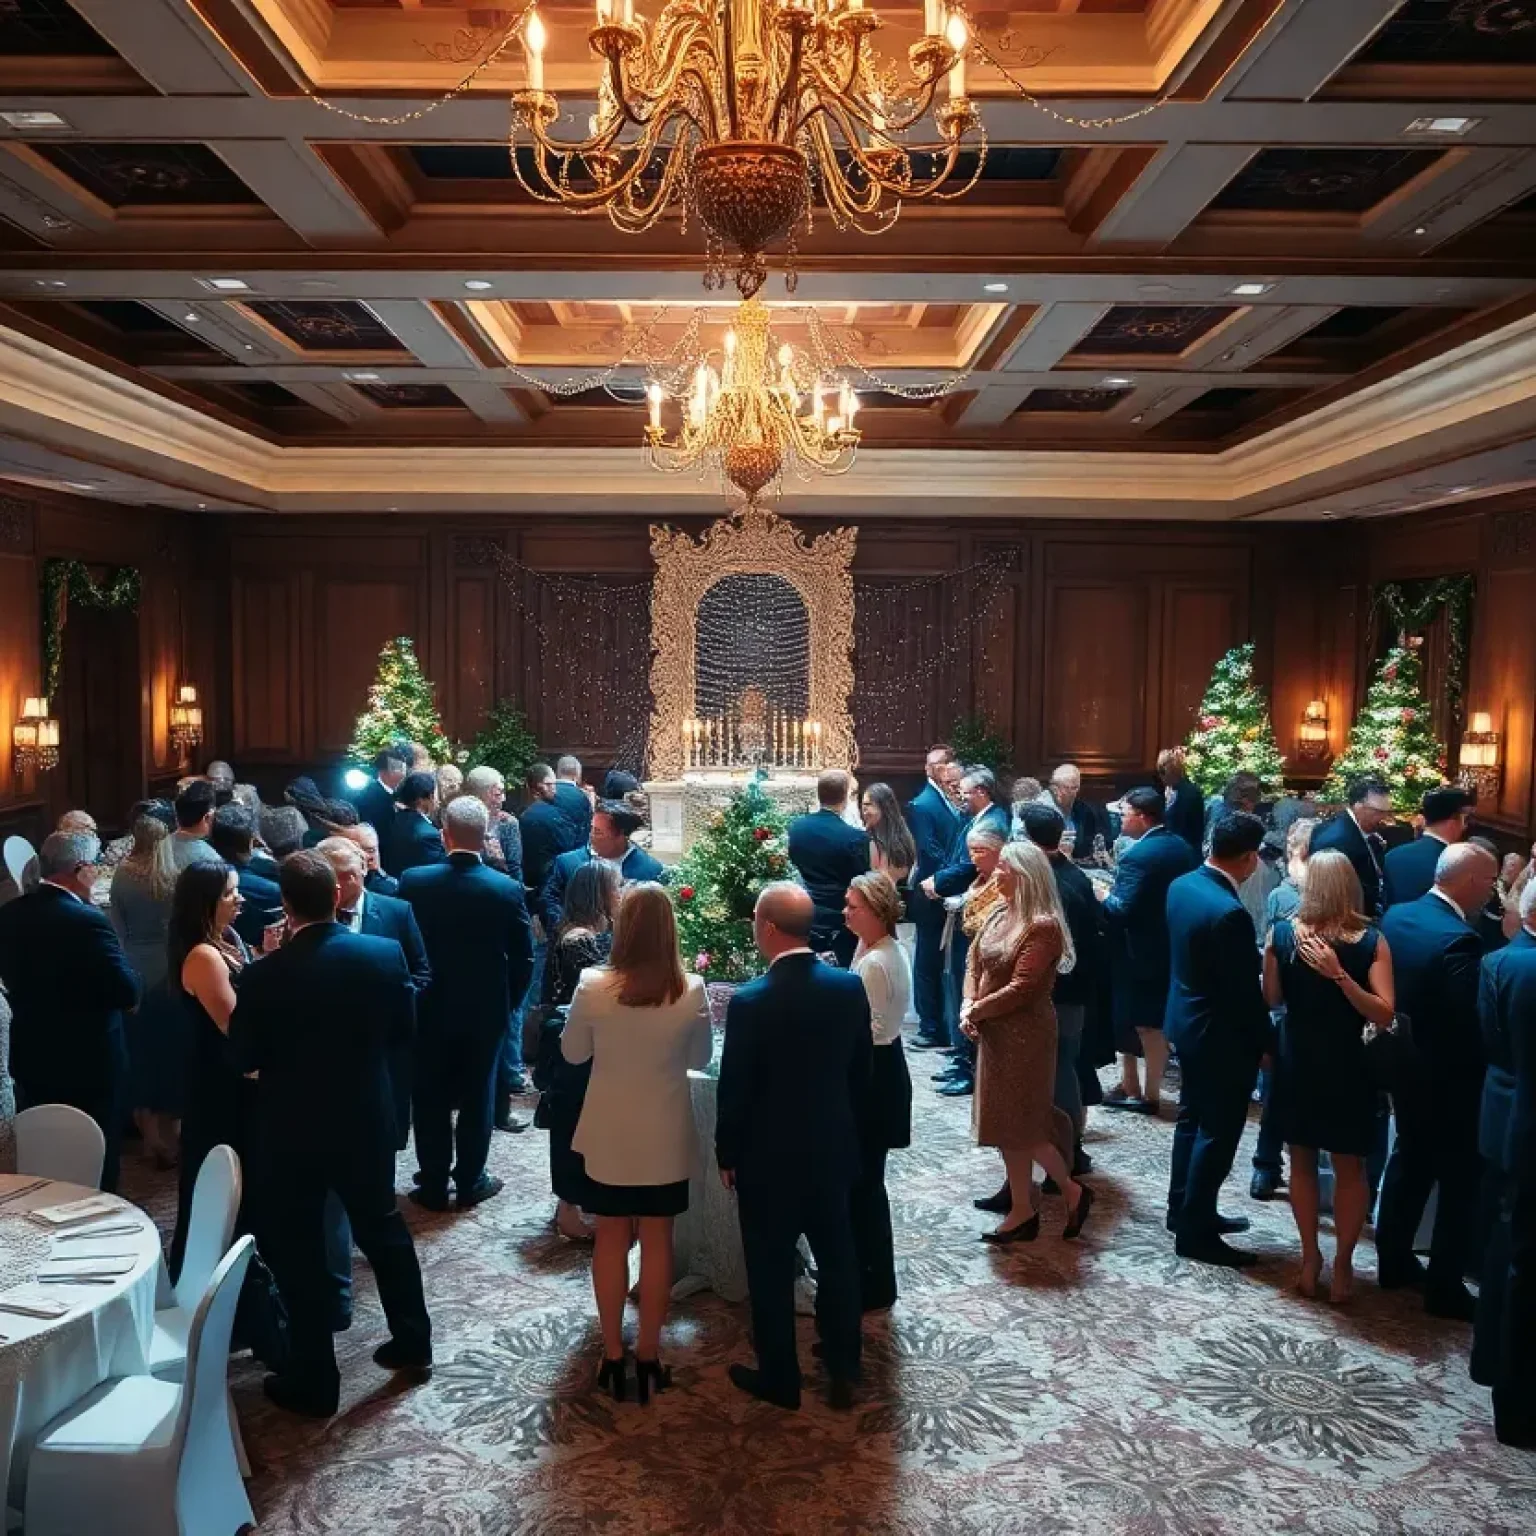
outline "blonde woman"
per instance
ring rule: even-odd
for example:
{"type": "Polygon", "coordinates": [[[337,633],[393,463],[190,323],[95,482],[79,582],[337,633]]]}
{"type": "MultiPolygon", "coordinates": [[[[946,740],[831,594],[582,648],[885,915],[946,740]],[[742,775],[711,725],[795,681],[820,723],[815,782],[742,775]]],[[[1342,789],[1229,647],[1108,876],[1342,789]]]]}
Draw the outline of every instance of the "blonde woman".
{"type": "Polygon", "coordinates": [[[688,1182],[697,1147],[687,1072],[707,1066],[713,1048],[704,979],[683,973],[672,904],[662,885],[641,881],[627,890],[620,903],[609,964],[581,972],[561,1040],[562,1056],[571,1064],[592,1061],[592,1072],[571,1147],[584,1158],[587,1185],[581,1204],[596,1220],[593,1284],[606,1354],[597,1382],[621,1401],[626,1391],[623,1316],[628,1287],[628,1252],[637,1226],[641,1253],[636,1371],[637,1398],[642,1401],[670,1384],[670,1373],[659,1362],[659,1339],[670,1299],[673,1219],[688,1208],[688,1182]]]}
{"type": "Polygon", "coordinates": [[[1316,1294],[1323,1265],[1318,1236],[1318,1151],[1328,1151],[1335,1174],[1334,1213],[1336,1249],[1329,1296],[1338,1303],[1348,1299],[1353,1283],[1352,1256],[1370,1204],[1365,1162],[1375,1143],[1377,1093],[1368,1070],[1363,1032],[1368,1024],[1383,1028],[1393,1022],[1394,992],[1391,956],[1385,939],[1363,914],[1361,884],[1347,856],[1336,850],[1319,850],[1308,859],[1300,905],[1294,917],[1277,922],[1266,946],[1264,964],[1266,998],[1271,1007],[1285,1006],[1273,1087],[1273,1107],[1291,1156],[1291,1204],[1304,1253],[1298,1289],[1308,1297],[1316,1294]]]}
{"type": "Polygon", "coordinates": [[[999,1227],[982,1238],[995,1245],[1036,1239],[1040,1220],[1034,1205],[1033,1165],[1038,1162],[1063,1193],[1069,1214],[1063,1237],[1077,1238],[1092,1207],[1092,1191],[1072,1178],[1070,1170],[1073,1129],[1069,1118],[1053,1104],[1058,1029],[1051,995],[1057,975],[1072,970],[1076,957],[1049,860],[1031,843],[1010,843],[1003,849],[994,877],[1003,900],[992,911],[970,949],[960,1018],[962,1032],[978,1042],[977,1083],[972,1123],[978,1145],[999,1147],[1008,1174],[1013,1206],[999,1227]]]}
{"type": "Polygon", "coordinates": [[[504,776],[496,769],[488,765],[481,765],[470,769],[463,782],[464,793],[475,796],[485,804],[489,813],[489,821],[483,852],[484,862],[520,881],[523,877],[521,832],[517,818],[505,810],[506,793],[504,776]]]}
{"type": "Polygon", "coordinates": [[[183,1109],[186,1032],[182,1011],[167,985],[167,934],[178,871],[170,832],[176,821],[168,801],[149,801],[135,806],[131,824],[131,849],[112,874],[109,913],[128,961],[144,980],[142,1005],[126,1019],[130,1067],[130,1099],[134,1120],[149,1155],[162,1170],[174,1166],[178,1150],[177,1122],[183,1109]]]}

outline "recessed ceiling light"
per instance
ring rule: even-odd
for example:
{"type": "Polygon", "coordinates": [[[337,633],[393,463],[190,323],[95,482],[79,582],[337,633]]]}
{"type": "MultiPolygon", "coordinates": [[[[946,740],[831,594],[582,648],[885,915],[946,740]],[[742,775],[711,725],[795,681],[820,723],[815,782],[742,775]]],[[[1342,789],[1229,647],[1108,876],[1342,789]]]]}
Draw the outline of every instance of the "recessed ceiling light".
{"type": "Polygon", "coordinates": [[[207,502],[199,502],[195,504],[197,510],[207,510],[207,502]]]}
{"type": "Polygon", "coordinates": [[[463,287],[467,290],[478,292],[488,291],[494,287],[493,282],[481,279],[464,280],[463,287]]]}
{"type": "Polygon", "coordinates": [[[1450,494],[1455,495],[1464,494],[1473,489],[1469,484],[1451,487],[1450,494]]]}
{"type": "Polygon", "coordinates": [[[1132,424],[1141,424],[1144,420],[1144,414],[1138,413],[1131,418],[1132,424]]]}
{"type": "Polygon", "coordinates": [[[54,111],[20,110],[0,112],[0,119],[9,127],[16,130],[33,129],[69,129],[72,125],[63,117],[54,111]]]}
{"type": "Polygon", "coordinates": [[[218,292],[240,292],[249,291],[250,285],[245,280],[234,277],[213,277],[198,280],[205,286],[218,292]]]}
{"type": "Polygon", "coordinates": [[[1230,295],[1244,297],[1258,297],[1268,292],[1276,285],[1268,282],[1251,281],[1238,284],[1229,290],[1230,295]]]}
{"type": "Polygon", "coordinates": [[[382,375],[376,372],[369,371],[345,372],[344,377],[347,381],[357,383],[382,383],[382,375]]]}
{"type": "Polygon", "coordinates": [[[1429,231],[1427,226],[1418,226],[1414,228],[1413,233],[1417,237],[1422,237],[1427,235],[1429,231]]]}
{"type": "Polygon", "coordinates": [[[64,488],[81,492],[87,492],[94,491],[96,487],[95,483],[75,481],[63,481],[61,483],[64,488]]]}
{"type": "Polygon", "coordinates": [[[995,282],[988,282],[983,285],[985,292],[997,294],[998,293],[1005,293],[1009,290],[1007,282],[997,281],[995,282]]]}
{"type": "Polygon", "coordinates": [[[1320,514],[1321,518],[1329,520],[1335,519],[1336,515],[1332,510],[1323,510],[1320,514]]]}
{"type": "Polygon", "coordinates": [[[1131,378],[1123,376],[1110,376],[1103,379],[1103,386],[1111,388],[1121,388],[1130,386],[1133,382],[1131,378]]]}
{"type": "Polygon", "coordinates": [[[203,317],[195,311],[188,310],[182,317],[183,323],[195,324],[200,322],[203,317]]]}
{"type": "Polygon", "coordinates": [[[34,280],[34,286],[39,288],[52,290],[63,289],[67,288],[67,280],[38,278],[34,280]]]}
{"type": "Polygon", "coordinates": [[[1414,119],[1403,132],[1410,134],[1427,133],[1441,135],[1464,135],[1484,120],[1478,117],[1447,115],[1449,116],[1422,117],[1414,119]]]}

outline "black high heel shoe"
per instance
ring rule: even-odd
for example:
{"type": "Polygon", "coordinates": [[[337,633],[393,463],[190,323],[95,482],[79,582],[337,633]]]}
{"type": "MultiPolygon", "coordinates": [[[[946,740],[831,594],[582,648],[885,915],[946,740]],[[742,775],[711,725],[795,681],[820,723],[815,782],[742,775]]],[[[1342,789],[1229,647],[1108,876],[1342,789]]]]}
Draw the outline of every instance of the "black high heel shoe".
{"type": "Polygon", "coordinates": [[[642,1406],[649,1402],[650,1385],[653,1381],[658,1393],[672,1386],[672,1372],[670,1367],[664,1366],[657,1360],[645,1360],[637,1357],[635,1362],[637,1399],[642,1406]]]}
{"type": "MultiPolygon", "coordinates": [[[[600,1391],[605,1388],[610,1389],[614,1400],[620,1402],[625,1401],[626,1391],[626,1357],[622,1355],[614,1359],[604,1359],[597,1378],[597,1387],[600,1391]]],[[[640,1384],[643,1393],[643,1378],[640,1384]]]]}
{"type": "Polygon", "coordinates": [[[989,1244],[1002,1245],[1036,1240],[1039,1234],[1040,1219],[1038,1212],[1029,1219],[1011,1228],[1002,1228],[982,1234],[982,1241],[989,1244]]]}
{"type": "Polygon", "coordinates": [[[1082,1183],[1080,1196],[1072,1215],[1063,1232],[1063,1239],[1070,1240],[1077,1238],[1083,1229],[1094,1201],[1094,1193],[1088,1185],[1082,1183]]]}

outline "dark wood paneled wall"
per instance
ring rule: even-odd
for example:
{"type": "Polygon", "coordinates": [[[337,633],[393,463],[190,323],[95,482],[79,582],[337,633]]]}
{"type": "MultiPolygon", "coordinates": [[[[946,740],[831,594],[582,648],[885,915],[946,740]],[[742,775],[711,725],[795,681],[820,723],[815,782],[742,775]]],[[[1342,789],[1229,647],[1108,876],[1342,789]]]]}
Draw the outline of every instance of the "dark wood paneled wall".
{"type": "MultiPolygon", "coordinates": [[[[1232,643],[1254,638],[1281,748],[1299,779],[1319,780],[1326,765],[1297,758],[1300,715],[1312,697],[1326,699],[1337,747],[1365,685],[1366,616],[1371,582],[1468,569],[1479,578],[1466,709],[1490,711],[1506,739],[1503,790],[1483,819],[1514,835],[1536,824],[1536,522],[1529,498],[1487,503],[1479,510],[1349,527],[866,520],[859,525],[856,717],[865,778],[915,776],[923,750],[962,714],[984,708],[1014,744],[1016,765],[1031,772],[1071,758],[1102,788],[1144,777],[1160,747],[1182,739],[1216,657],[1232,643]],[[984,558],[1003,568],[989,604],[979,608],[976,569],[984,558]]],[[[176,518],[0,486],[0,826],[39,826],[60,808],[60,774],[20,781],[10,770],[8,733],[22,696],[38,689],[38,577],[48,554],[71,554],[98,567],[137,562],[147,584],[138,633],[143,782],[166,782],[181,768],[167,742],[166,711],[180,664],[204,692],[208,755],[225,755],[266,788],[301,770],[337,767],[384,639],[412,633],[438,692],[449,734],[470,738],[495,698],[520,699],[546,751],[573,750],[596,771],[625,756],[647,688],[650,628],[642,583],[651,572],[646,524],[633,518],[176,518]],[[555,590],[515,568],[572,583],[555,590]],[[587,599],[581,581],[617,588],[587,599]]]]}

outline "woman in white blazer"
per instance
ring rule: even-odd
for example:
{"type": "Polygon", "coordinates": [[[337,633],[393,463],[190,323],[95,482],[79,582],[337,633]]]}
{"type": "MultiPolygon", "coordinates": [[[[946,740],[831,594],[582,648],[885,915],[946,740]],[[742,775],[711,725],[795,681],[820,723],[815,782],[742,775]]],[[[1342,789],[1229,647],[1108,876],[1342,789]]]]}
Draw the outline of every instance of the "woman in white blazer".
{"type": "Polygon", "coordinates": [[[626,889],[619,906],[609,964],[581,972],[560,1044],[565,1059],[574,1064],[592,1060],[592,1074],[571,1147],[583,1157],[590,1191],[583,1206],[597,1221],[593,1260],[593,1285],[606,1353],[597,1383],[622,1401],[626,1390],[623,1315],[628,1286],[628,1251],[638,1225],[641,1256],[636,1371],[637,1398],[644,1404],[653,1385],[659,1390],[670,1384],[670,1374],[659,1362],[659,1339],[670,1299],[673,1219],[687,1209],[689,1175],[694,1163],[696,1140],[687,1072],[707,1065],[713,1048],[704,980],[682,971],[673,907],[662,885],[642,881],[626,889]]]}

